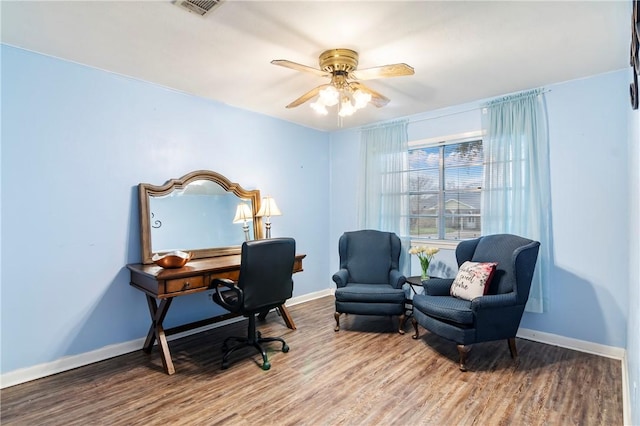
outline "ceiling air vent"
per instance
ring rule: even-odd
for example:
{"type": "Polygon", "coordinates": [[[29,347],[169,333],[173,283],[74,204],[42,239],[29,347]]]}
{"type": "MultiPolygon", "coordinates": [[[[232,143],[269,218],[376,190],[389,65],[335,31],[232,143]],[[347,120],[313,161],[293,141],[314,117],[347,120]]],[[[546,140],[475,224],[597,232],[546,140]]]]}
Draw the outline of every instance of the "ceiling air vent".
{"type": "Polygon", "coordinates": [[[193,13],[203,16],[210,11],[219,4],[222,0],[212,0],[208,1],[200,0],[175,0],[174,4],[193,13]]]}

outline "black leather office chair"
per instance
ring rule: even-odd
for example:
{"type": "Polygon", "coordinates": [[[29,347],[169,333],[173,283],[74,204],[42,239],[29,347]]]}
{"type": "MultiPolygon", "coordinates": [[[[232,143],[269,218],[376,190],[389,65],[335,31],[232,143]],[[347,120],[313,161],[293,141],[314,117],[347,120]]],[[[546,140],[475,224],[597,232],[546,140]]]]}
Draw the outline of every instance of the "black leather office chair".
{"type": "Polygon", "coordinates": [[[282,305],[292,296],[293,284],[292,278],[295,256],[295,240],[291,238],[276,238],[244,242],[242,246],[240,271],[237,286],[233,281],[226,279],[216,279],[211,282],[211,288],[216,290],[213,294],[213,301],[231,312],[241,314],[249,319],[247,337],[230,336],[225,341],[222,348],[225,352],[223,356],[222,369],[228,368],[230,354],[243,347],[251,346],[261,353],[263,359],[262,370],[268,370],[271,366],[262,343],[278,341],[282,343],[282,352],[289,352],[289,347],[282,338],[264,337],[256,329],[256,315],[282,305]],[[239,342],[230,348],[227,343],[232,340],[239,342]]]}

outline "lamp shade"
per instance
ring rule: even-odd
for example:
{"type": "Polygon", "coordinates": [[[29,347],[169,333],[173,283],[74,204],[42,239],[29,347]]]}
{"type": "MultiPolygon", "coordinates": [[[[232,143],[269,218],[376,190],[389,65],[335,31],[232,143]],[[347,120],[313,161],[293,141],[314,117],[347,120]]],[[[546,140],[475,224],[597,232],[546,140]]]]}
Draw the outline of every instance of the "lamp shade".
{"type": "Polygon", "coordinates": [[[240,203],[237,207],[234,219],[233,218],[233,223],[244,223],[244,222],[252,219],[252,214],[251,210],[248,205],[244,203],[240,203]]]}
{"type": "Polygon", "coordinates": [[[282,214],[277,205],[274,199],[269,196],[262,198],[261,206],[256,216],[260,217],[264,216],[268,217],[273,216],[278,216],[282,214]]]}

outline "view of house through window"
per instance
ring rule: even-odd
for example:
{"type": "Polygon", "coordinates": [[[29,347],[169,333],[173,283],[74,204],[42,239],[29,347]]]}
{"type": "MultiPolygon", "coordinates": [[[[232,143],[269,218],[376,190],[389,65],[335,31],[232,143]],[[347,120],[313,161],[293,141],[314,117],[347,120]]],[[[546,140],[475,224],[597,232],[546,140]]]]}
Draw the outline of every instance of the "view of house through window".
{"type": "Polygon", "coordinates": [[[482,139],[469,141],[410,148],[408,155],[408,163],[407,178],[409,194],[409,214],[410,236],[413,238],[451,240],[460,240],[474,238],[481,235],[481,189],[483,182],[483,162],[482,139]]]}

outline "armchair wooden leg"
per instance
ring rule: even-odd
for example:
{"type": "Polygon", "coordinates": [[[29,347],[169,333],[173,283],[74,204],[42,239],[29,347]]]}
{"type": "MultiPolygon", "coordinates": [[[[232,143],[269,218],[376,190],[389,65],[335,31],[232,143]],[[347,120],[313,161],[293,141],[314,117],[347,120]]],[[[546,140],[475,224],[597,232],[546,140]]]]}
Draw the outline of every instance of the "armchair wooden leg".
{"type": "Polygon", "coordinates": [[[412,324],[414,328],[415,332],[413,336],[411,337],[414,339],[418,339],[419,335],[418,328],[418,324],[417,320],[413,317],[412,318],[412,324]]]}
{"type": "Polygon", "coordinates": [[[457,347],[460,357],[460,363],[459,367],[460,371],[465,372],[467,371],[466,364],[467,357],[468,353],[471,349],[471,345],[457,345],[457,347]]]}
{"type": "Polygon", "coordinates": [[[509,338],[508,341],[510,352],[512,359],[517,359],[518,355],[517,351],[515,338],[509,338]]]}
{"type": "Polygon", "coordinates": [[[406,321],[406,316],[404,313],[399,316],[399,328],[398,330],[399,334],[404,335],[405,333],[404,328],[406,321]]]}
{"type": "Polygon", "coordinates": [[[339,318],[341,314],[339,312],[335,312],[334,314],[335,322],[336,320],[336,325],[334,329],[335,332],[339,331],[340,327],[339,318]]]}

